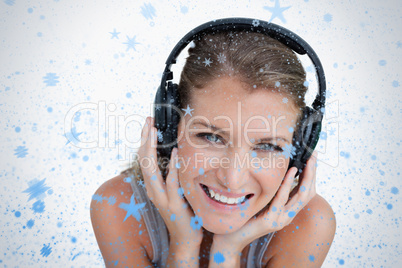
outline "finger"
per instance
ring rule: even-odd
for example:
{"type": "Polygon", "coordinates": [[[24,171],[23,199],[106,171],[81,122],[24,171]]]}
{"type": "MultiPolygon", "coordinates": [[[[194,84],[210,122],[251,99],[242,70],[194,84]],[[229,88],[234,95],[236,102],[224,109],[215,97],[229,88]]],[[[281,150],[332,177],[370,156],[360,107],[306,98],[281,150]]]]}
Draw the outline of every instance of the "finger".
{"type": "Polygon", "coordinates": [[[308,161],[306,167],[303,171],[301,175],[301,184],[300,184],[297,192],[288,203],[285,208],[290,209],[299,211],[315,196],[316,192],[316,186],[315,188],[316,180],[316,172],[317,154],[316,151],[308,161]]]}
{"type": "Polygon", "coordinates": [[[288,200],[289,196],[289,193],[297,171],[297,168],[293,167],[287,172],[287,173],[271,205],[270,206],[270,211],[268,212],[276,212],[280,213],[283,208],[288,200]]]}
{"type": "Polygon", "coordinates": [[[177,148],[173,148],[169,165],[169,172],[166,179],[167,188],[169,204],[171,204],[175,207],[179,207],[182,202],[181,197],[179,193],[179,189],[180,187],[178,179],[178,170],[179,166],[177,159],[177,148]]]}
{"type": "Polygon", "coordinates": [[[300,175],[302,183],[300,187],[300,189],[303,185],[305,187],[301,193],[308,193],[312,190],[316,191],[315,190],[315,183],[317,164],[317,153],[318,152],[314,151],[311,157],[308,159],[307,164],[303,171],[300,175]]]}
{"type": "Polygon", "coordinates": [[[165,193],[166,191],[163,181],[162,176],[157,163],[157,156],[155,143],[156,139],[156,129],[153,125],[153,119],[151,118],[149,126],[147,141],[144,147],[143,157],[141,162],[143,163],[142,168],[143,175],[144,177],[144,181],[147,191],[152,192],[154,197],[157,198],[160,203],[167,203],[167,197],[165,193]]]}

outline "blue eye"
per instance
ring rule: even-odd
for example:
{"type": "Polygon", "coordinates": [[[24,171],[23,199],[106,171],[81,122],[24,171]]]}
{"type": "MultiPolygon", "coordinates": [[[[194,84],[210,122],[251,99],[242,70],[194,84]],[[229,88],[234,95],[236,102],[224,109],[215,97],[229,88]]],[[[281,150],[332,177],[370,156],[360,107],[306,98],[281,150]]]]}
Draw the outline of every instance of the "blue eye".
{"type": "Polygon", "coordinates": [[[220,139],[223,144],[223,141],[222,141],[220,136],[210,133],[199,133],[195,136],[200,137],[209,141],[213,143],[218,143],[218,142],[220,139]]]}
{"type": "Polygon", "coordinates": [[[262,149],[257,149],[258,150],[268,152],[270,151],[275,152],[281,152],[283,151],[281,147],[276,145],[274,145],[270,143],[264,143],[266,144],[261,144],[257,145],[257,147],[258,148],[258,146],[262,146],[260,148],[262,149]]]}

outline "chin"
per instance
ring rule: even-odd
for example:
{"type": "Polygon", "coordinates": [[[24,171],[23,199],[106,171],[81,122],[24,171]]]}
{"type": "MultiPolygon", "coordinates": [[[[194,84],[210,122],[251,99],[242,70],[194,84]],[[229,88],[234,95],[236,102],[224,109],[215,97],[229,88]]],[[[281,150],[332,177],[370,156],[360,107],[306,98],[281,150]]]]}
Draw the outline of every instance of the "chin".
{"type": "Polygon", "coordinates": [[[225,223],[222,219],[222,222],[219,221],[219,219],[213,222],[209,219],[210,220],[203,220],[203,228],[212,233],[221,235],[228,234],[232,233],[240,229],[244,224],[242,221],[240,222],[233,219],[231,222],[233,224],[231,224],[227,222],[225,223]]]}

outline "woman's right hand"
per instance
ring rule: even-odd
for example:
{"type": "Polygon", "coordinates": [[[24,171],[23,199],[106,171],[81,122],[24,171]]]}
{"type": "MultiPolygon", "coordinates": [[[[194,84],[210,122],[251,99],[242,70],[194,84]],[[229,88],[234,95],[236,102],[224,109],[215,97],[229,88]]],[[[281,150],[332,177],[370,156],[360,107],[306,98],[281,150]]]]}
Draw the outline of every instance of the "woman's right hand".
{"type": "Polygon", "coordinates": [[[190,206],[185,202],[184,198],[179,192],[180,186],[178,178],[178,165],[177,148],[173,148],[169,166],[169,170],[165,183],[157,163],[157,130],[154,126],[154,119],[151,117],[147,117],[146,123],[142,131],[141,142],[142,145],[138,151],[139,157],[139,161],[141,168],[148,197],[158,209],[168,229],[170,236],[170,244],[174,243],[178,245],[189,247],[193,246],[198,247],[201,245],[203,234],[202,228],[197,229],[193,229],[191,222],[195,216],[190,206]],[[147,157],[149,161],[144,161],[147,157]]]}

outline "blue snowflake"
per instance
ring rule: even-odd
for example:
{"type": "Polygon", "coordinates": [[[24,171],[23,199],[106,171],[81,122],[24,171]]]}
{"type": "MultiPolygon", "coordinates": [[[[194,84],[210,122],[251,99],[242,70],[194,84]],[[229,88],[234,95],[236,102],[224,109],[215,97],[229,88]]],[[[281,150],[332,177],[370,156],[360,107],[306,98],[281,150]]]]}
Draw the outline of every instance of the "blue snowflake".
{"type": "Polygon", "coordinates": [[[28,149],[24,146],[19,146],[14,150],[16,152],[13,154],[17,156],[17,158],[24,158],[28,153],[27,154],[28,149]]]}
{"type": "Polygon", "coordinates": [[[104,199],[102,195],[95,194],[92,196],[92,200],[95,200],[97,204],[98,203],[103,203],[103,199],[104,199]]]}
{"type": "Polygon", "coordinates": [[[148,4],[145,3],[141,8],[141,13],[147,20],[150,19],[152,20],[154,15],[156,18],[155,9],[152,5],[153,4],[148,3],[148,4]]]}
{"type": "Polygon", "coordinates": [[[143,180],[137,180],[137,184],[143,188],[145,188],[145,185],[143,180]]]}
{"type": "Polygon", "coordinates": [[[188,114],[191,116],[192,116],[191,112],[195,109],[190,109],[189,105],[188,104],[186,109],[184,109],[182,108],[183,111],[185,111],[184,117],[185,116],[188,114]]]}
{"type": "Polygon", "coordinates": [[[157,138],[159,142],[162,142],[163,140],[163,135],[161,130],[159,128],[157,131],[157,138]]]}
{"type": "Polygon", "coordinates": [[[270,22],[275,18],[277,17],[282,20],[283,23],[287,23],[286,22],[285,18],[284,18],[282,13],[286,10],[290,8],[292,6],[284,7],[280,7],[279,0],[276,0],[275,2],[275,6],[273,7],[264,6],[264,9],[269,10],[272,14],[272,15],[269,21],[270,22]]]}
{"type": "Polygon", "coordinates": [[[127,44],[127,48],[126,51],[127,51],[131,48],[135,51],[136,51],[135,46],[136,45],[141,43],[136,42],[135,40],[136,36],[132,37],[134,38],[129,38],[127,35],[127,42],[126,42],[122,44],[127,44]]]}
{"type": "Polygon", "coordinates": [[[141,220],[141,216],[140,212],[144,207],[146,205],[145,201],[144,203],[136,204],[134,198],[134,194],[133,194],[130,199],[130,203],[129,204],[125,203],[121,203],[119,204],[119,208],[121,208],[127,211],[127,213],[123,221],[123,222],[131,215],[132,215],[137,219],[135,220],[139,221],[141,220]]]}
{"type": "Polygon", "coordinates": [[[205,64],[205,68],[206,66],[210,66],[210,64],[214,61],[211,61],[209,57],[208,60],[206,57],[205,60],[202,62],[205,64]]]}
{"type": "Polygon", "coordinates": [[[46,245],[44,243],[40,253],[43,257],[45,257],[49,256],[52,251],[51,249],[53,249],[50,246],[50,244],[46,245]]]}
{"type": "Polygon", "coordinates": [[[71,128],[70,132],[66,133],[65,132],[65,137],[66,137],[68,141],[67,142],[65,145],[69,144],[71,141],[73,144],[77,144],[81,141],[77,138],[84,132],[81,132],[77,133],[75,125],[73,128],[71,128]]]}
{"type": "Polygon", "coordinates": [[[55,74],[57,73],[47,73],[46,76],[43,77],[44,81],[44,82],[46,85],[47,86],[56,86],[57,82],[58,83],[60,82],[56,79],[60,78],[55,74]]]}
{"type": "Polygon", "coordinates": [[[108,32],[112,35],[111,39],[115,39],[113,38],[119,39],[118,34],[120,34],[120,32],[116,32],[116,30],[115,28],[113,32],[108,32]]]}
{"type": "Polygon", "coordinates": [[[46,196],[45,193],[46,191],[51,189],[51,187],[46,186],[45,181],[46,179],[39,181],[35,179],[28,183],[30,187],[23,191],[23,193],[27,193],[29,194],[29,198],[28,201],[29,201],[34,198],[38,200],[42,199],[46,196]]]}
{"type": "Polygon", "coordinates": [[[281,148],[283,149],[282,155],[284,155],[286,159],[290,157],[291,158],[293,158],[294,155],[296,155],[296,151],[295,147],[291,144],[286,144],[285,147],[281,148]]]}

